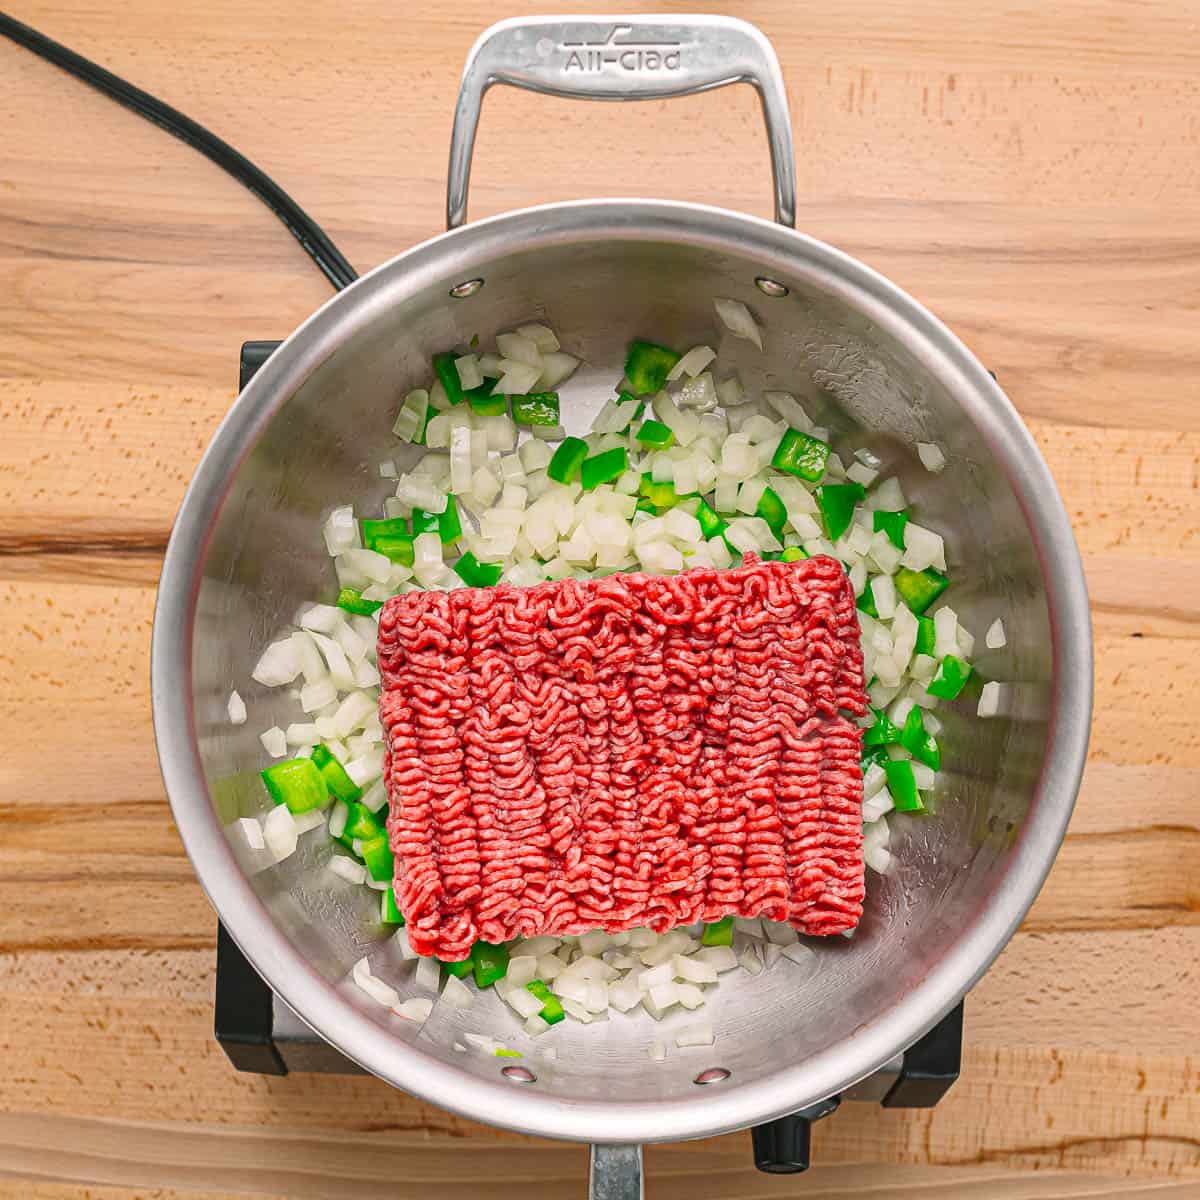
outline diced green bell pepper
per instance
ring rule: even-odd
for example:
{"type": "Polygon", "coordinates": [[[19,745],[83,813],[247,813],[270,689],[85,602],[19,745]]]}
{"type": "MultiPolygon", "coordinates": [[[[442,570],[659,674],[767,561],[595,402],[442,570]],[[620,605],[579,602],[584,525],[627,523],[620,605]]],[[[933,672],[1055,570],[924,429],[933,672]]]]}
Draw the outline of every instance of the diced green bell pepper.
{"type": "Polygon", "coordinates": [[[466,959],[459,961],[445,961],[439,960],[443,969],[447,974],[460,979],[472,973],[474,966],[472,958],[469,954],[466,959]]]}
{"type": "Polygon", "coordinates": [[[786,547],[782,554],[782,561],[791,562],[806,560],[810,557],[806,551],[801,547],[786,547]]]}
{"type": "Polygon", "coordinates": [[[350,588],[344,588],[339,591],[337,605],[345,611],[358,615],[371,616],[382,607],[382,602],[378,601],[364,600],[360,592],[350,588]]]}
{"type": "MultiPolygon", "coordinates": [[[[705,539],[721,535],[727,527],[727,522],[714,511],[702,497],[694,514],[699,523],[705,539]]],[[[671,487],[673,493],[673,483],[671,487]]]]}
{"type": "Polygon", "coordinates": [[[906,759],[888,759],[883,765],[887,780],[887,786],[896,810],[901,812],[920,811],[924,808],[915,780],[911,761],[906,759]]]}
{"type": "Polygon", "coordinates": [[[863,593],[856,599],[856,606],[859,610],[878,620],[878,612],[869,586],[864,588],[863,593]]]}
{"type": "Polygon", "coordinates": [[[764,490],[756,508],[756,515],[764,520],[775,535],[780,536],[787,521],[787,511],[781,499],[773,489],[767,486],[764,490]]]}
{"type": "Polygon", "coordinates": [[[377,817],[362,804],[351,799],[346,802],[347,810],[347,820],[341,837],[347,845],[356,840],[365,843],[384,834],[384,830],[377,817]]]}
{"type": "Polygon", "coordinates": [[[909,515],[906,510],[891,512],[876,510],[873,515],[873,528],[875,532],[883,531],[894,546],[901,551],[905,549],[904,531],[909,519],[909,515]]]}
{"type": "Polygon", "coordinates": [[[949,585],[949,578],[932,568],[927,568],[919,573],[901,566],[893,576],[896,592],[914,614],[920,615],[934,602],[949,585]]]}
{"type": "Polygon", "coordinates": [[[824,474],[830,451],[830,445],[794,429],[788,429],[784,434],[772,459],[772,464],[775,468],[813,482],[819,481],[824,474]]]}
{"type": "Polygon", "coordinates": [[[551,992],[545,982],[536,979],[526,983],[526,989],[536,998],[542,1002],[543,1006],[540,1015],[550,1026],[564,1020],[565,1013],[559,998],[551,992]]]}
{"type": "Polygon", "coordinates": [[[411,527],[414,538],[424,533],[431,532],[437,532],[439,528],[439,516],[435,513],[431,513],[419,508],[413,508],[411,516],[411,527]]]}
{"type": "Polygon", "coordinates": [[[818,488],[816,493],[818,504],[824,520],[827,533],[831,541],[837,541],[846,531],[852,522],[856,505],[865,498],[865,490],[860,483],[846,483],[844,484],[827,484],[818,488]]]}
{"type": "Polygon", "coordinates": [[[319,769],[323,777],[326,788],[337,799],[348,802],[360,800],[363,790],[349,777],[341,763],[325,745],[319,744],[313,747],[311,760],[319,769]]]}
{"type": "Polygon", "coordinates": [[[933,655],[936,638],[933,618],[918,616],[918,631],[914,649],[915,654],[933,655]]]}
{"type": "Polygon", "coordinates": [[[384,555],[393,562],[402,565],[411,567],[414,562],[413,538],[405,536],[390,536],[378,537],[370,548],[384,555]]]}
{"type": "Polygon", "coordinates": [[[733,916],[727,916],[719,921],[705,925],[702,935],[702,944],[706,946],[732,946],[733,916]]]}
{"type": "Polygon", "coordinates": [[[436,374],[445,389],[449,402],[453,407],[462,403],[466,396],[455,364],[456,354],[452,352],[433,354],[432,363],[436,374]]]}
{"type": "Polygon", "coordinates": [[[407,923],[396,902],[393,889],[389,888],[381,893],[381,921],[385,923],[403,926],[407,923]]]}
{"type": "Polygon", "coordinates": [[[864,749],[861,759],[862,769],[864,774],[870,764],[875,763],[883,769],[889,761],[889,757],[884,746],[875,746],[864,749]]]}
{"type": "Polygon", "coordinates": [[[480,940],[472,946],[471,957],[476,985],[481,988],[489,987],[506,975],[509,963],[509,954],[506,946],[493,944],[480,940]]]}
{"type": "Polygon", "coordinates": [[[616,481],[628,468],[628,453],[624,447],[617,447],[589,457],[584,460],[581,467],[580,482],[584,491],[589,491],[602,484],[616,481]]]}
{"type": "Polygon", "coordinates": [[[650,473],[644,473],[639,483],[639,495],[651,504],[656,512],[661,512],[676,505],[680,500],[671,481],[655,482],[650,473]]]}
{"type": "Polygon", "coordinates": [[[646,419],[636,433],[636,441],[652,449],[659,450],[665,450],[674,445],[675,439],[674,433],[669,427],[654,419],[646,419]]]}
{"type": "Polygon", "coordinates": [[[681,357],[678,353],[667,348],[643,341],[633,341],[630,345],[625,367],[625,376],[633,392],[640,396],[657,393],[665,386],[668,374],[681,357]]]}
{"type": "Polygon", "coordinates": [[[919,706],[914,705],[907,717],[900,735],[900,743],[918,760],[935,771],[940,770],[940,751],[936,738],[925,729],[922,710],[919,706]]]}
{"type": "Polygon", "coordinates": [[[496,393],[495,389],[499,382],[499,378],[486,380],[483,384],[465,393],[466,398],[472,410],[481,415],[502,415],[508,413],[508,397],[502,393],[496,393]]]}
{"type": "Polygon", "coordinates": [[[448,497],[446,509],[438,517],[438,531],[442,545],[450,545],[458,541],[462,534],[462,525],[456,502],[453,497],[448,497]]]}
{"type": "Polygon", "coordinates": [[[556,449],[547,467],[547,474],[549,478],[563,484],[569,484],[575,481],[579,476],[582,465],[588,454],[588,446],[584,440],[576,437],[567,437],[556,449]]]}
{"type": "Polygon", "coordinates": [[[866,729],[863,736],[863,745],[869,747],[901,743],[901,732],[882,710],[872,708],[875,718],[875,723],[866,729]]]}
{"type": "Polygon", "coordinates": [[[972,666],[954,655],[947,655],[942,660],[934,677],[926,687],[929,694],[942,699],[953,700],[960,694],[972,672],[972,666]]]}
{"type": "Polygon", "coordinates": [[[491,587],[498,583],[503,569],[500,564],[480,563],[471,551],[466,551],[453,565],[453,569],[469,587],[491,587]]]}
{"type": "Polygon", "coordinates": [[[495,1047],[494,1054],[495,1057],[504,1058],[520,1058],[524,1056],[521,1051],[506,1047],[495,1047]]]}
{"type": "Polygon", "coordinates": [[[560,424],[560,407],[559,394],[555,392],[544,392],[512,396],[512,417],[515,422],[522,425],[551,427],[560,424]]]}
{"type": "Polygon", "coordinates": [[[407,519],[399,517],[379,520],[363,520],[362,525],[363,544],[367,548],[383,554],[394,562],[407,566],[412,566],[414,561],[413,541],[407,519]]]}
{"type": "Polygon", "coordinates": [[[361,843],[361,856],[372,879],[378,882],[391,881],[394,876],[394,860],[386,835],[382,835],[361,843]]]}
{"type": "Polygon", "coordinates": [[[277,804],[284,804],[294,813],[302,813],[325,807],[330,798],[329,789],[319,768],[310,758],[297,758],[272,765],[261,772],[262,779],[273,801],[277,804]]]}

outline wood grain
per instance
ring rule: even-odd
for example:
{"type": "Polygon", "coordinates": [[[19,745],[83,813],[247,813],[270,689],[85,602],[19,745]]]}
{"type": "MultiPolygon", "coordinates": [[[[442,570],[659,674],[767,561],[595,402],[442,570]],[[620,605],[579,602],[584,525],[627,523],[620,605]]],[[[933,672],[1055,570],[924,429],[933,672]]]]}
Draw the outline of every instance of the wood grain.
{"type": "MultiPolygon", "coordinates": [[[[729,7],[773,38],[787,75],[798,153],[801,228],[863,257],[935,309],[999,375],[1049,461],[1075,526],[1092,594],[1098,703],[1089,765],[1065,847],[1029,919],[970,997],[965,1075],[942,1105],[926,1113],[846,1106],[817,1129],[817,1168],[801,1182],[754,1174],[744,1135],[649,1151],[650,1197],[1103,1198],[1200,1198],[1200,1038],[1199,693],[1190,654],[1200,634],[1200,207],[1200,48],[1197,5],[1073,0],[1049,6],[919,0],[900,8],[866,0],[800,9],[788,0],[744,0],[729,7]]],[[[237,1076],[210,1037],[214,923],[171,824],[158,773],[147,706],[148,640],[158,569],[174,513],[199,456],[233,396],[236,348],[244,338],[283,336],[329,295],[326,283],[261,205],[193,152],[13,46],[0,44],[0,729],[0,1120],[0,1200],[230,1200],[231,1196],[502,1195],[518,1180],[543,1198],[581,1195],[584,1152],[474,1126],[368,1079],[237,1076]]],[[[499,13],[484,3],[328,6],[221,0],[198,7],[30,0],[17,15],[156,92],[236,142],[318,217],[361,270],[442,229],[446,145],[460,64],[473,36],[499,13]]],[[[476,156],[471,214],[582,195],[655,194],[770,215],[766,148],[753,95],[736,89],[670,103],[586,107],[500,90],[488,97],[476,156]]],[[[542,8],[514,0],[503,16],[542,8]]]]}

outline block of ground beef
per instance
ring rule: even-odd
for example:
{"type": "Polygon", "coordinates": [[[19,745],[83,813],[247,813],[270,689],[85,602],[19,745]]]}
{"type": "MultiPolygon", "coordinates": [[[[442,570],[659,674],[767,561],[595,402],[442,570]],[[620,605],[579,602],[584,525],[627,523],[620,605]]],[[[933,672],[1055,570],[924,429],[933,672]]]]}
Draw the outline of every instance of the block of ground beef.
{"type": "Polygon", "coordinates": [[[836,934],[857,925],[863,900],[861,733],[853,718],[867,711],[854,593],[840,565],[830,557],[785,564],[747,557],[740,569],[692,571],[673,577],[627,574],[535,586],[412,592],[390,599],[380,615],[379,638],[389,835],[396,862],[395,891],[414,950],[448,960],[463,959],[474,941],[647,926],[656,930],[733,915],[770,917],[810,934],[836,934]]]}

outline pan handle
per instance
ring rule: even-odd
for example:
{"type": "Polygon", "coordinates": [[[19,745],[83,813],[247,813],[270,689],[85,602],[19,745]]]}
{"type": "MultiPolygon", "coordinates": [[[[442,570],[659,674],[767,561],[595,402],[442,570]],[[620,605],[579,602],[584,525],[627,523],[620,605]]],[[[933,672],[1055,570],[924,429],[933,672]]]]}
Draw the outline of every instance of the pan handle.
{"type": "Polygon", "coordinates": [[[503,83],[550,95],[595,100],[642,100],[681,96],[742,82],[751,84],[759,94],[771,153],[776,222],[795,227],[796,190],[793,145],[785,86],[776,54],[767,38],[752,24],[726,16],[692,15],[679,17],[638,16],[510,19],[495,24],[481,35],[467,57],[455,112],[448,170],[447,225],[451,230],[465,223],[472,154],[484,95],[493,84],[503,83]]]}
{"type": "Polygon", "coordinates": [[[593,1144],[590,1149],[589,1174],[589,1200],[644,1200],[642,1147],[638,1145],[623,1145],[593,1144]]]}

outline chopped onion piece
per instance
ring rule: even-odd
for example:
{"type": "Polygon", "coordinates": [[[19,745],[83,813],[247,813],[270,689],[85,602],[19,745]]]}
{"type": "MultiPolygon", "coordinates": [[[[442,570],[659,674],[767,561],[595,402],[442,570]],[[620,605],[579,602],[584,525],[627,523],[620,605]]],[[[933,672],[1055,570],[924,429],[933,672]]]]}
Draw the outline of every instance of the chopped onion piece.
{"type": "Polygon", "coordinates": [[[543,365],[541,374],[537,381],[537,390],[554,390],[576,370],[580,360],[565,352],[555,351],[543,354],[542,361],[543,365]]]}
{"type": "Polygon", "coordinates": [[[985,644],[988,649],[1000,649],[1007,645],[1007,639],[1005,629],[1001,618],[997,618],[989,627],[985,636],[985,644]]]}
{"type": "Polygon", "coordinates": [[[263,818],[262,829],[265,846],[270,852],[275,862],[281,862],[295,852],[298,842],[299,833],[294,818],[286,805],[278,804],[263,818]]]}
{"type": "Polygon", "coordinates": [[[440,983],[441,971],[440,965],[435,958],[423,958],[418,959],[414,977],[414,983],[419,989],[437,992],[440,983]]]}
{"type": "Polygon", "coordinates": [[[405,1019],[418,1023],[422,1023],[429,1019],[434,1003],[431,999],[423,997],[416,997],[405,1001],[401,1004],[393,1006],[393,1012],[405,1019]]]}
{"type": "Polygon", "coordinates": [[[277,726],[272,727],[260,734],[260,740],[267,754],[274,758],[282,758],[287,752],[287,738],[284,730],[277,726]]]}
{"type": "Polygon", "coordinates": [[[711,983],[717,981],[718,973],[715,967],[711,964],[688,957],[676,955],[672,961],[674,975],[677,979],[692,983],[711,983]]]}
{"type": "Polygon", "coordinates": [[[667,376],[668,382],[678,380],[686,373],[689,378],[696,378],[716,357],[716,353],[710,347],[701,345],[688,350],[671,369],[667,376]]]}
{"type": "Polygon", "coordinates": [[[542,368],[542,355],[535,341],[518,333],[503,333],[496,336],[496,344],[502,359],[510,363],[521,364],[535,368],[538,375],[542,368]]]}
{"type": "Polygon", "coordinates": [[[484,378],[477,357],[472,353],[454,360],[454,364],[461,386],[465,390],[470,390],[482,386],[484,378]]]}
{"type": "Polygon", "coordinates": [[[931,443],[917,443],[917,451],[919,458],[926,470],[932,473],[939,473],[944,469],[947,460],[944,453],[938,445],[931,443]]]}
{"type": "Polygon", "coordinates": [[[543,367],[539,365],[531,365],[523,362],[504,359],[501,364],[505,372],[496,386],[494,394],[505,395],[522,395],[534,391],[543,373],[543,367]]]}
{"type": "Polygon", "coordinates": [[[367,877],[366,867],[345,855],[335,855],[328,864],[330,872],[354,884],[363,884],[367,877]]]}
{"type": "Polygon", "coordinates": [[[394,1008],[400,1001],[399,993],[371,973],[368,958],[362,958],[355,963],[351,973],[354,984],[373,1000],[385,1007],[394,1008]]]}
{"type": "Polygon", "coordinates": [[[229,696],[227,704],[227,714],[230,721],[234,726],[244,724],[247,718],[247,709],[244,701],[237,691],[233,690],[229,696]]]}
{"type": "Polygon", "coordinates": [[[768,920],[764,920],[763,924],[766,937],[771,943],[782,946],[793,944],[798,940],[798,933],[790,924],[768,920]]]}
{"type": "Polygon", "coordinates": [[[259,659],[252,673],[252,678],[264,686],[275,687],[292,682],[300,672],[301,666],[290,636],[268,645],[259,659]]]}
{"type": "Polygon", "coordinates": [[[763,400],[771,408],[791,427],[801,432],[812,434],[814,430],[814,423],[793,395],[787,392],[768,390],[763,393],[763,400]]]}
{"type": "Polygon", "coordinates": [[[241,818],[234,823],[242,839],[251,850],[258,851],[265,849],[265,841],[262,827],[257,819],[251,818],[241,818]]]}
{"type": "Polygon", "coordinates": [[[977,710],[978,717],[993,717],[999,714],[1001,696],[1001,685],[993,680],[983,684],[977,710]]]}
{"type": "Polygon", "coordinates": [[[667,1048],[663,1042],[655,1040],[649,1048],[648,1053],[651,1060],[657,1062],[665,1061],[667,1054],[667,1048]]]}
{"type": "Polygon", "coordinates": [[[734,969],[737,965],[737,958],[731,947],[725,946],[716,946],[702,948],[692,956],[695,960],[712,966],[720,973],[734,969]]]}
{"type": "Polygon", "coordinates": [[[544,324],[536,323],[530,323],[518,327],[516,333],[533,343],[539,352],[544,353],[560,350],[560,342],[553,330],[544,324]]]}
{"type": "Polygon", "coordinates": [[[798,964],[810,966],[815,963],[815,955],[812,949],[798,942],[782,946],[782,956],[798,964]]]}
{"type": "Polygon", "coordinates": [[[441,994],[441,1000],[456,1009],[462,1009],[470,1006],[473,1002],[474,992],[460,979],[452,975],[447,978],[441,994]]]}
{"type": "Polygon", "coordinates": [[[718,316],[734,336],[753,342],[760,351],[764,348],[760,331],[746,305],[734,300],[718,298],[714,300],[714,306],[718,316]]]}

